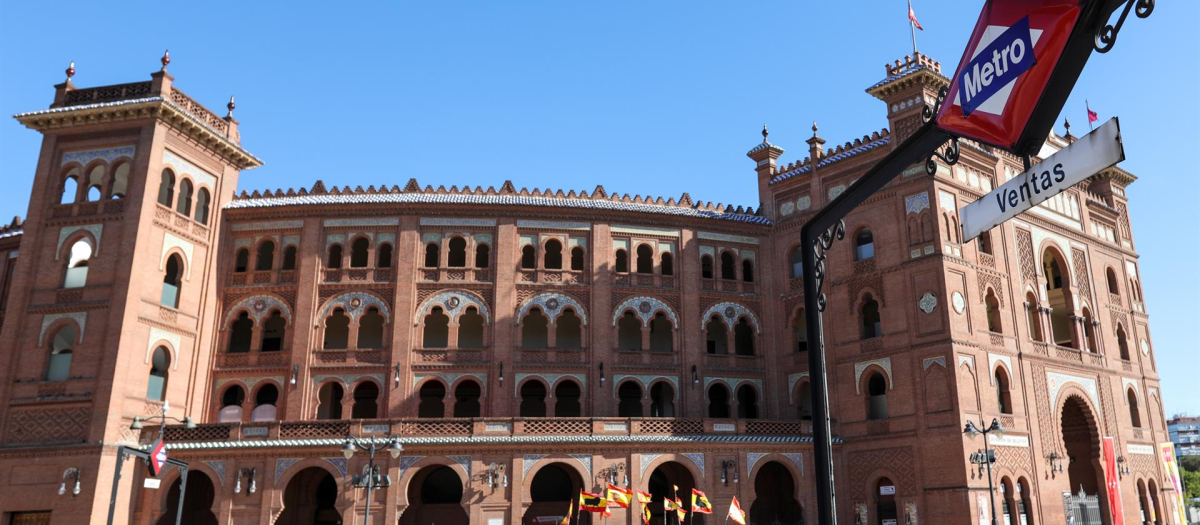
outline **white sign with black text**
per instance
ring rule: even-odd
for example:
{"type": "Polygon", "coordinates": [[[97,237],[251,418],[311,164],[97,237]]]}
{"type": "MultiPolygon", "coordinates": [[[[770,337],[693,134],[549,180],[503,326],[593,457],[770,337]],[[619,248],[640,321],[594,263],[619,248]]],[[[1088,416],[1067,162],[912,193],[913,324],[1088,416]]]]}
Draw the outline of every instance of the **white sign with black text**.
{"type": "Polygon", "coordinates": [[[1125,159],[1118,119],[1114,117],[1100,127],[1035,165],[1030,170],[1018,175],[978,200],[967,205],[960,210],[963,243],[970,240],[1076,184],[1125,159]]]}

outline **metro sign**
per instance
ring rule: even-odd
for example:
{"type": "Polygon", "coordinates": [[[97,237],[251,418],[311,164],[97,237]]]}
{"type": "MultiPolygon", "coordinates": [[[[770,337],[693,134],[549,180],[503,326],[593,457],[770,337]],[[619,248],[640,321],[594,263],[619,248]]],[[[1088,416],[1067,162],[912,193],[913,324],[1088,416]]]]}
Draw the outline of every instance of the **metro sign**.
{"type": "Polygon", "coordinates": [[[1081,13],[1078,0],[989,0],[985,5],[949,87],[946,99],[937,118],[938,127],[948,132],[978,140],[1011,151],[1024,133],[1032,115],[1063,53],[1081,13]]]}
{"type": "Polygon", "coordinates": [[[168,457],[166,446],[164,441],[160,439],[154,443],[150,452],[149,465],[150,471],[153,477],[157,477],[162,471],[168,457]]]}

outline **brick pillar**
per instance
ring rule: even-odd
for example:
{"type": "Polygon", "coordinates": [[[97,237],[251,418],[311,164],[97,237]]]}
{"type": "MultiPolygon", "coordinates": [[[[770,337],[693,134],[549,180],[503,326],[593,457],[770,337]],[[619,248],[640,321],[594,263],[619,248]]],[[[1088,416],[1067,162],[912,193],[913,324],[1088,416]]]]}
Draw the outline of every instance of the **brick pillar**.
{"type": "Polygon", "coordinates": [[[447,349],[457,349],[459,345],[458,339],[459,325],[456,319],[452,319],[448,325],[447,344],[447,349]]]}
{"type": "Polygon", "coordinates": [[[557,325],[556,320],[551,320],[547,325],[547,347],[552,349],[557,347],[557,339],[556,335],[557,325]]]}

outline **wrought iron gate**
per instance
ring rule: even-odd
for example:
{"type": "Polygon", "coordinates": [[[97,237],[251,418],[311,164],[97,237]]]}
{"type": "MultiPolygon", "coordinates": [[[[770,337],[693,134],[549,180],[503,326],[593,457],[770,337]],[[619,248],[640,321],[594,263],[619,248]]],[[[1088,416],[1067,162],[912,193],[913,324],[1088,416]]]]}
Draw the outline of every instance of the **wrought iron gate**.
{"type": "Polygon", "coordinates": [[[1102,525],[1102,521],[1098,495],[1087,495],[1081,488],[1079,492],[1073,495],[1068,492],[1063,492],[1063,498],[1066,520],[1065,525],[1102,525]]]}

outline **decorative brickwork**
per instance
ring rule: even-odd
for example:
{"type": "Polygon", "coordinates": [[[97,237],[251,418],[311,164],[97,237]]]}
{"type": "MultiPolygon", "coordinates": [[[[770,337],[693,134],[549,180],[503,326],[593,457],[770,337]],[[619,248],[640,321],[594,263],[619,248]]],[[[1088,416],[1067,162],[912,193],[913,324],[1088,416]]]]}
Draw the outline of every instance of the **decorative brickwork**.
{"type": "Polygon", "coordinates": [[[86,440],[91,411],[88,407],[60,408],[38,407],[10,411],[5,440],[6,445],[41,443],[39,444],[78,442],[86,440]]]}

